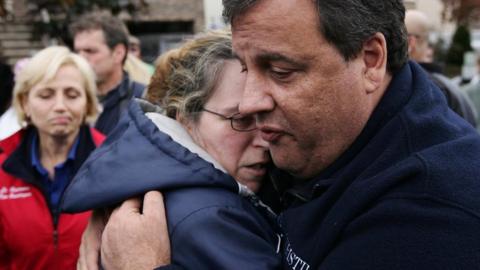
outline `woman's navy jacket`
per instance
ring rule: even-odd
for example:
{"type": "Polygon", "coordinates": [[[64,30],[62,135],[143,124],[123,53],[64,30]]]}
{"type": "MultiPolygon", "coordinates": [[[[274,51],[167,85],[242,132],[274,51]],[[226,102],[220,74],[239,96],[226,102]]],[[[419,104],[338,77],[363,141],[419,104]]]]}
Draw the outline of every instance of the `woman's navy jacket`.
{"type": "Polygon", "coordinates": [[[172,252],[172,263],[187,269],[277,269],[281,262],[277,251],[279,239],[273,228],[275,221],[273,216],[254,195],[236,182],[232,177],[223,172],[220,166],[202,149],[190,142],[183,140],[185,131],[177,128],[178,123],[155,112],[147,113],[143,112],[154,107],[134,100],[129,106],[128,112],[123,115],[119,123],[101,147],[96,150],[85,163],[65,192],[62,208],[67,212],[75,212],[104,207],[112,207],[131,197],[140,196],[150,190],[161,190],[164,195],[172,252]]]}

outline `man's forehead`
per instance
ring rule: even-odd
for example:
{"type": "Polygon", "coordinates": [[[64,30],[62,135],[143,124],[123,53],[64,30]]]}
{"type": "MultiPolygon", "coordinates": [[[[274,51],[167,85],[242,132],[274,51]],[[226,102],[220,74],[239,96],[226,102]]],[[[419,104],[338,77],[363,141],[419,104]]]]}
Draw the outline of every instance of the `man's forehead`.
{"type": "Polygon", "coordinates": [[[269,31],[266,29],[254,26],[252,27],[245,27],[240,30],[232,30],[232,45],[233,55],[238,58],[243,56],[244,53],[248,51],[250,53],[255,52],[255,54],[260,54],[268,53],[272,51],[274,47],[279,45],[278,38],[278,34],[282,33],[274,33],[274,31],[269,31]]]}
{"type": "Polygon", "coordinates": [[[306,1],[297,2],[292,0],[284,0],[280,1],[270,0],[262,0],[256,5],[236,17],[232,25],[232,38],[233,50],[239,57],[246,51],[255,51],[259,54],[268,54],[273,56],[294,54],[294,48],[303,47],[302,42],[316,42],[321,41],[319,36],[317,16],[313,3],[306,1]]]}
{"type": "Polygon", "coordinates": [[[91,29],[86,29],[77,33],[74,38],[75,40],[79,38],[77,37],[82,37],[86,39],[91,39],[89,40],[93,41],[96,39],[105,43],[105,37],[103,31],[104,30],[93,28],[91,29]]]}
{"type": "Polygon", "coordinates": [[[306,52],[299,47],[297,42],[283,42],[281,37],[275,38],[258,38],[254,35],[237,38],[233,37],[232,55],[243,64],[247,63],[247,59],[260,63],[282,62],[300,67],[310,60],[310,58],[314,58],[314,51],[310,51],[306,52]]]}

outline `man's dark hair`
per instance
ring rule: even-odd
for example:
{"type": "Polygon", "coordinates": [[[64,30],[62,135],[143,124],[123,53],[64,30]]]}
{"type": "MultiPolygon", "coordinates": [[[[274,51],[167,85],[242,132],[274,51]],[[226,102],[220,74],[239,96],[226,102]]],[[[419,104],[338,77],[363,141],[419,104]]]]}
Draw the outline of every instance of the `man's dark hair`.
{"type": "Polygon", "coordinates": [[[101,30],[105,39],[106,45],[111,49],[112,49],[119,44],[123,44],[126,50],[124,61],[128,53],[128,38],[129,34],[127,29],[124,23],[119,19],[115,17],[108,13],[98,12],[94,12],[90,13],[87,13],[81,16],[70,25],[70,32],[73,39],[77,33],[94,30],[101,30]]]}
{"type": "MultiPolygon", "coordinates": [[[[348,61],[356,57],[362,48],[363,44],[377,32],[381,32],[385,37],[387,44],[388,55],[387,56],[387,68],[390,73],[394,73],[402,67],[408,59],[407,49],[408,49],[406,28],[404,24],[405,10],[402,0],[310,0],[315,2],[317,7],[319,18],[320,31],[327,41],[335,47],[339,51],[346,61],[348,61]]],[[[232,23],[234,18],[245,12],[261,0],[223,0],[223,16],[225,21],[232,23]]]]}

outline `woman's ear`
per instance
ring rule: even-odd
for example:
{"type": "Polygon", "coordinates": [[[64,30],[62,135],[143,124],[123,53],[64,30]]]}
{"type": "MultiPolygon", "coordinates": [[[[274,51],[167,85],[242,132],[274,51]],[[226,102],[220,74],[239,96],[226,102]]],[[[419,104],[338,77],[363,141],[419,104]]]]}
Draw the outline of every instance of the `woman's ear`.
{"type": "Polygon", "coordinates": [[[177,111],[176,114],[175,119],[190,133],[191,133],[193,126],[190,120],[184,116],[184,115],[177,111]]]}
{"type": "Polygon", "coordinates": [[[28,93],[27,93],[20,95],[20,104],[23,111],[27,119],[30,118],[31,114],[31,110],[29,105],[28,102],[28,93]]]}

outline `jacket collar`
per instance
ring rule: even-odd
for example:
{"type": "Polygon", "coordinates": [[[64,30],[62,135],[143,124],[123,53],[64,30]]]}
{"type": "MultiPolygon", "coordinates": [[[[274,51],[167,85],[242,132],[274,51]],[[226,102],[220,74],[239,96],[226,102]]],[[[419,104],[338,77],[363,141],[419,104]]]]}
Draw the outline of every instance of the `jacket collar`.
{"type": "Polygon", "coordinates": [[[127,72],[123,72],[123,74],[121,82],[112,90],[107,93],[107,95],[102,98],[101,97],[101,102],[104,108],[104,109],[109,108],[113,106],[128,95],[129,90],[132,86],[132,83],[127,72]]]}
{"type": "MultiPolygon", "coordinates": [[[[8,142],[1,142],[9,145],[4,149],[8,157],[3,164],[3,169],[8,173],[28,183],[37,184],[36,172],[31,163],[32,157],[32,151],[31,153],[33,137],[38,133],[34,127],[28,127],[28,128],[20,131],[12,137],[8,138],[8,142]]],[[[80,128],[78,140],[78,146],[73,164],[74,172],[75,174],[88,156],[96,147],[97,141],[93,139],[89,127],[85,125],[80,128]]]]}

